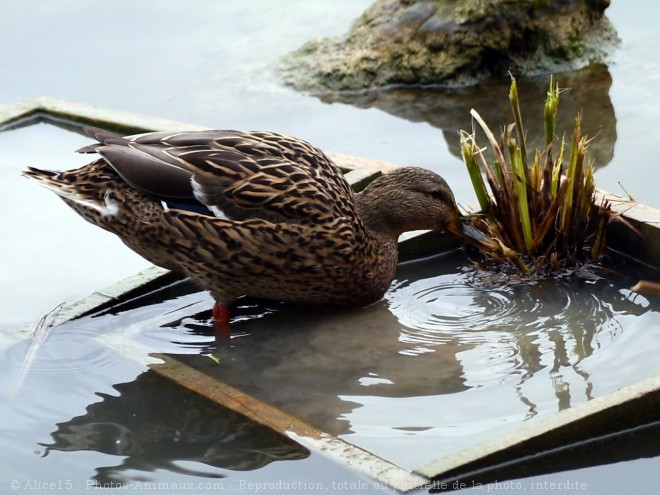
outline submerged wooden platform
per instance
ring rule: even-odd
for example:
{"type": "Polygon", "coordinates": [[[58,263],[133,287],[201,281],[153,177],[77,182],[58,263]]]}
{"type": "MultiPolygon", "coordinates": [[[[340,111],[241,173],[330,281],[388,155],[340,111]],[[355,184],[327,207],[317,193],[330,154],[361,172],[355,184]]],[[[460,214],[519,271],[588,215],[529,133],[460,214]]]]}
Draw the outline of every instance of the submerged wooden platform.
{"type": "MultiPolygon", "coordinates": [[[[533,456],[579,442],[609,435],[613,432],[630,430],[658,420],[660,400],[660,376],[656,376],[523,426],[509,433],[411,470],[404,469],[391,462],[346,441],[328,434],[311,425],[193,368],[172,357],[144,347],[128,334],[117,333],[110,336],[102,336],[97,339],[122,354],[148,363],[155,373],[295,440],[305,446],[339,461],[353,469],[403,492],[423,487],[441,490],[463,480],[487,482],[505,477],[512,460],[533,456]]],[[[44,121],[66,127],[95,125],[128,133],[162,130],[203,129],[198,126],[111,110],[49,98],[39,98],[0,109],[0,131],[44,121]]],[[[655,267],[660,267],[660,211],[602,192],[620,214],[636,226],[644,235],[642,241],[627,229],[613,228],[609,241],[610,246],[655,267]]],[[[96,311],[164,283],[172,275],[167,270],[153,267],[119,282],[65,308],[58,316],[55,325],[96,311]]],[[[346,174],[347,179],[357,189],[364,187],[367,183],[397,165],[334,153],[329,153],[346,174]]],[[[455,243],[451,237],[436,233],[413,233],[401,238],[400,250],[402,261],[417,258],[454,248],[455,243]]],[[[31,327],[26,327],[0,339],[0,346],[30,337],[31,327]]]]}

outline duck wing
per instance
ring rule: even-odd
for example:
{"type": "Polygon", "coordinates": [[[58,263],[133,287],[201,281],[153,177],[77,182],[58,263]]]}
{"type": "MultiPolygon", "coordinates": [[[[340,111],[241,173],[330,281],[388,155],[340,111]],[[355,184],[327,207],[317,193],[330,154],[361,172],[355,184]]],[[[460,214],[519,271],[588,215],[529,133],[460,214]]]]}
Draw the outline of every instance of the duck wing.
{"type": "Polygon", "coordinates": [[[100,154],[129,185],[145,193],[159,198],[196,199],[217,215],[236,220],[255,218],[292,223],[318,223],[329,222],[340,217],[355,218],[354,194],[338,167],[321,150],[302,140],[270,132],[250,132],[223,130],[177,132],[155,132],[125,137],[96,128],[86,128],[86,134],[98,140],[99,144],[83,147],[79,152],[100,154]]]}

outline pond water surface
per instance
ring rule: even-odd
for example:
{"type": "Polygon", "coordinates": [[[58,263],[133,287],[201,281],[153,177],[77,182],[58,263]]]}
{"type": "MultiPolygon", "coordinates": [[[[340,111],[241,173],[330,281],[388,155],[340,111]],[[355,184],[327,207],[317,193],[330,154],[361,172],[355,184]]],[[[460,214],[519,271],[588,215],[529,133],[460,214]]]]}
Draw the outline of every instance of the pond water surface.
{"type": "Polygon", "coordinates": [[[150,348],[175,353],[180,360],[311,423],[325,431],[344,438],[406,468],[414,468],[535,419],[600,396],[660,372],[656,357],[660,347],[660,306],[628,290],[636,275],[608,274],[607,280],[590,276],[586,279],[492,286],[468,266],[464,252],[460,251],[400,266],[393,286],[384,301],[360,310],[346,312],[306,310],[291,305],[245,301],[236,311],[231,342],[215,345],[208,328],[210,297],[183,283],[162,290],[156,304],[130,303],[133,309],[111,316],[112,311],[100,316],[99,327],[130,328],[132,338],[150,348]]]}

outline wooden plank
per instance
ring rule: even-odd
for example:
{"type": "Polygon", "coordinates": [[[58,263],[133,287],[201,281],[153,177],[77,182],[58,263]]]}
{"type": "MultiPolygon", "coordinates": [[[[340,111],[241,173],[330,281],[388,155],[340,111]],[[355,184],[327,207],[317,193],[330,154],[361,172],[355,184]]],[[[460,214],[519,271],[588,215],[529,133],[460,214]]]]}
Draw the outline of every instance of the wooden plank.
{"type": "Polygon", "coordinates": [[[437,480],[450,486],[456,481],[488,483],[501,478],[502,473],[497,471],[498,466],[506,465],[519,458],[525,458],[575,443],[610,434],[614,432],[627,430],[660,420],[660,374],[620,389],[615,392],[593,399],[545,418],[525,424],[513,431],[437,460],[415,470],[420,475],[437,480]]]}
{"type": "Polygon", "coordinates": [[[11,129],[15,123],[28,121],[29,119],[40,111],[38,103],[33,100],[32,101],[22,102],[10,105],[0,107],[0,131],[11,129]]]}
{"type": "Polygon", "coordinates": [[[110,109],[66,100],[47,97],[39,97],[32,100],[0,109],[0,126],[6,127],[12,124],[19,124],[21,118],[38,116],[40,120],[50,122],[57,125],[76,124],[98,126],[128,134],[132,133],[147,132],[153,130],[203,130],[205,127],[118,110],[110,109]],[[24,114],[18,113],[19,109],[24,109],[24,114]]]}
{"type": "MultiPolygon", "coordinates": [[[[54,319],[53,325],[57,326],[65,322],[99,310],[104,307],[115,303],[132,291],[142,288],[148,284],[156,282],[171,273],[167,270],[156,266],[152,266],[105,288],[94,292],[88,296],[74,303],[64,306],[54,319]]],[[[15,331],[0,332],[0,348],[7,347],[27,338],[30,338],[36,327],[36,322],[20,326],[15,331]]]]}
{"type": "MultiPolygon", "coordinates": [[[[36,121],[40,120],[67,127],[72,123],[80,125],[92,125],[128,134],[155,131],[171,131],[178,130],[185,131],[204,130],[209,128],[203,126],[102,107],[61,99],[52,98],[44,96],[16,104],[0,107],[0,131],[15,125],[21,126],[21,120],[37,117],[36,121]]],[[[327,154],[346,172],[357,171],[355,178],[359,176],[363,178],[372,177],[391,170],[398,166],[392,163],[351,156],[341,153],[328,152],[327,154]]],[[[30,120],[28,124],[34,122],[30,120]]]]}
{"type": "Polygon", "coordinates": [[[289,437],[304,446],[328,456],[358,472],[373,478],[395,489],[405,492],[427,485],[429,480],[417,474],[411,473],[373,454],[336,437],[330,435],[307,423],[209,376],[167,355],[153,353],[152,357],[162,362],[150,365],[151,369],[158,374],[225,407],[229,408],[252,420],[268,427],[281,434],[289,437]]]}
{"type": "Polygon", "coordinates": [[[660,269],[660,210],[655,209],[639,203],[605,191],[599,190],[596,195],[598,205],[603,199],[609,202],[612,210],[630,223],[642,233],[641,237],[622,223],[613,222],[608,230],[607,239],[610,247],[657,269],[660,269]]]}

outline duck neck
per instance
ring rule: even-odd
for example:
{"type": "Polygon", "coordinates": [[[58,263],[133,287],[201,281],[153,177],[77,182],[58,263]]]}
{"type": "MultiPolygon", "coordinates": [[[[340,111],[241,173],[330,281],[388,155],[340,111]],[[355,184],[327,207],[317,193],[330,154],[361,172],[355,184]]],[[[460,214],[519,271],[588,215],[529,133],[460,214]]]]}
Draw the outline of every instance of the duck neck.
{"type": "Polygon", "coordinates": [[[377,238],[380,242],[384,242],[396,245],[402,230],[398,229],[396,224],[393,220],[392,212],[382,200],[367,190],[360,192],[356,197],[356,207],[357,213],[370,236],[377,238]]]}

